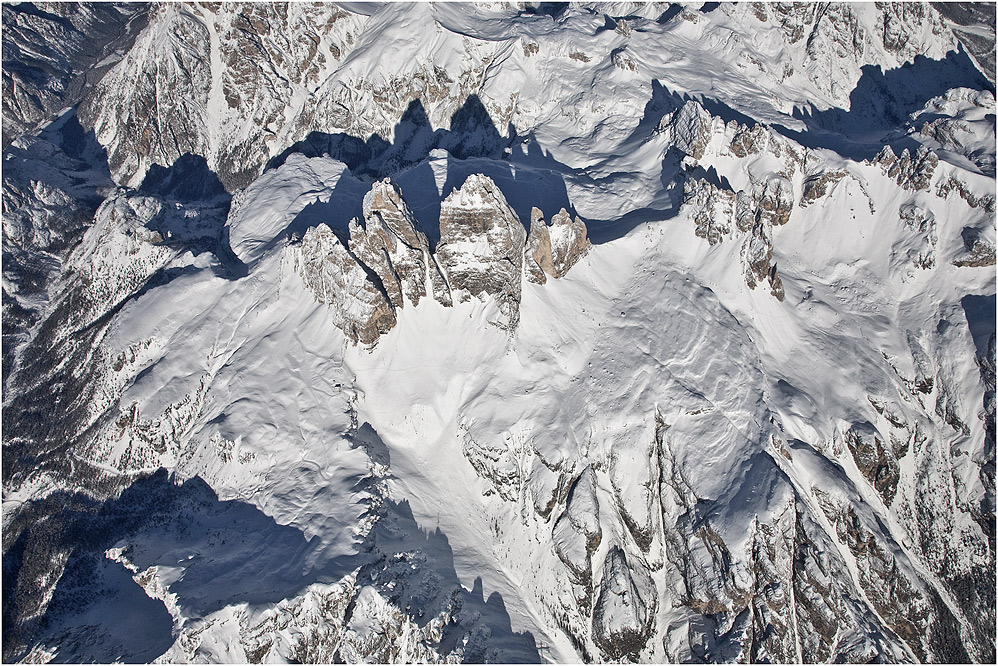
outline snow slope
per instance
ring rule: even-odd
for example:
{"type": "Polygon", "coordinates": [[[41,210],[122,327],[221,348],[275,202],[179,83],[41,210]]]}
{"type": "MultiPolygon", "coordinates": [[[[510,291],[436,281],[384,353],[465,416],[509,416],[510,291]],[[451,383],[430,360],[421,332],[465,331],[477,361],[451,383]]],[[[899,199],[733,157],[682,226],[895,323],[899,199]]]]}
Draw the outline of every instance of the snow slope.
{"type": "Polygon", "coordinates": [[[191,5],[144,7],[148,24],[80,104],[35,134],[13,137],[4,156],[4,658],[11,661],[316,662],[347,661],[994,661],[995,90],[945,20],[930,5],[630,4],[561,7],[498,5],[191,5]],[[563,270],[531,274],[542,218],[563,270]],[[69,213],[86,222],[56,226],[69,213]]]}

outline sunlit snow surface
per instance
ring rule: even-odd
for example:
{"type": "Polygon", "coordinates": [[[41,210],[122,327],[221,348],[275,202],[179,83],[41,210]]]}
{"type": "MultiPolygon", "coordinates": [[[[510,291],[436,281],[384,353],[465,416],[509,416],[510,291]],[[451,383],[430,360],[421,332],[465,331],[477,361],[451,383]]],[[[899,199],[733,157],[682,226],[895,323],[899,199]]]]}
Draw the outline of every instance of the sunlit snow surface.
{"type": "MultiPolygon", "coordinates": [[[[974,198],[994,196],[994,96],[975,90],[949,32],[911,34],[909,48],[943,72],[916,102],[889,123],[862,114],[863,63],[892,70],[916,56],[867,46],[866,61],[800,59],[802,46],[741,8],[571,7],[558,17],[519,14],[511,8],[443,4],[400,9],[355,7],[356,42],[314,92],[319,100],[339,81],[394,76],[430,62],[457,76],[478,66],[476,89],[490,111],[514,94],[513,113],[482,134],[508,139],[507,120],[518,134],[502,160],[436,147],[390,175],[432,242],[441,201],[473,173],[491,177],[526,227],[533,206],[549,218],[564,206],[586,220],[593,246],[564,278],[522,285],[519,327],[507,332],[492,298],[444,306],[430,297],[397,310],[398,323],[372,346],[350,344],[295,268],[295,241],[311,226],[344,229],[371,185],[334,156],[288,155],[234,195],[224,227],[230,254],[163,250],[115,230],[111,204],[105,204],[69,262],[109,262],[101,274],[126,274],[133,259],[169,273],[170,280],[128,293],[101,343],[109,358],[128,357],[103,379],[104,398],[160,439],[136,468],[122,462],[138,440],[128,426],[100,425],[77,454],[103,470],[153,474],[98,510],[116,516],[137,496],[145,516],[102,549],[80,613],[54,589],[54,612],[29,655],[62,660],[284,661],[468,659],[472,661],[733,660],[743,647],[748,593],[770,562],[784,586],[765,599],[789,639],[776,661],[816,656],[793,601],[783,617],[774,598],[794,597],[796,574],[824,590],[839,623],[826,640],[842,653],[893,660],[938,659],[945,653],[920,654],[875,597],[883,588],[835,516],[847,513],[919,595],[911,614],[949,612],[970,659],[985,662],[995,649],[972,633],[967,599],[939,572],[993,569],[995,551],[970,508],[993,506],[994,443],[986,438],[986,389],[978,361],[994,331],[995,266],[960,266],[971,236],[995,246],[994,212],[940,186],[955,177],[974,198]],[[778,127],[771,136],[804,158],[787,173],[796,200],[788,222],[768,231],[786,298],[746,285],[742,232],[730,228],[716,245],[697,235],[696,206],[683,205],[684,179],[698,177],[745,192],[788,167],[787,153],[732,154],[729,121],[778,127]],[[941,157],[927,189],[906,190],[873,159],[880,141],[921,141],[941,157]],[[850,431],[888,444],[905,432],[895,495],[888,500],[860,470],[846,442],[850,431]],[[697,167],[669,150],[678,140],[658,122],[689,99],[699,99],[713,122],[697,167]],[[760,533],[787,529],[806,546],[761,557],[760,533]],[[800,201],[807,176],[841,169],[843,176],[805,207],[800,201]],[[933,226],[916,230],[900,213],[914,205],[933,226]],[[923,124],[944,117],[960,121],[928,136],[923,124]],[[645,637],[635,649],[619,647],[632,630],[645,637]],[[936,377],[928,392],[910,388],[926,374],[936,377]],[[912,263],[927,247],[935,260],[929,268],[912,263]],[[948,558],[942,565],[925,554],[936,548],[948,558]],[[937,503],[926,519],[919,496],[937,503]],[[990,458],[992,486],[981,477],[990,458]]],[[[222,143],[244,137],[218,92],[218,35],[212,26],[205,159],[216,168],[222,143]]],[[[4,492],[4,518],[61,487],[59,478],[35,477],[4,492]]],[[[427,109],[436,130],[454,109],[445,101],[427,109]]],[[[853,8],[863,26],[881,25],[872,4],[853,8]]],[[[96,138],[119,145],[123,130],[104,125],[96,138]]],[[[167,47],[145,34],[137,44],[152,54],[167,47]]],[[[207,10],[193,9],[189,19],[213,24],[207,10]]],[[[178,213],[177,235],[197,226],[178,213]]],[[[128,58],[111,75],[128,77],[128,58]]],[[[138,186],[142,172],[118,182],[138,186]]]]}

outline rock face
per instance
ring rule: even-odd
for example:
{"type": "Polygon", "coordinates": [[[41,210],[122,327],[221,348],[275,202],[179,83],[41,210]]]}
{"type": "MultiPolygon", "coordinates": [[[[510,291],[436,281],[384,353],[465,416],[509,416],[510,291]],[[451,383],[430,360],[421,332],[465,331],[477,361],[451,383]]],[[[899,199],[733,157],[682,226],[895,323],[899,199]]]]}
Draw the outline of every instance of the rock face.
{"type": "Polygon", "coordinates": [[[288,100],[316,89],[323,68],[344,57],[362,21],[357,16],[328,5],[302,3],[298,5],[244,5],[230,13],[217,6],[162,5],[150,10],[149,20],[157,29],[143,32],[125,58],[106,75],[84,101],[80,114],[83,124],[94,131],[107,150],[112,173],[118,183],[137,185],[153,164],[169,166],[185,153],[203,155],[229,191],[247,186],[267,162],[278,131],[292,133],[289,143],[304,137],[317,109],[301,114],[288,111],[288,100]],[[147,112],[149,108],[157,109],[155,116],[147,112]]]}
{"type": "Polygon", "coordinates": [[[416,306],[426,293],[428,262],[432,264],[430,268],[435,292],[445,293],[442,277],[431,257],[426,235],[417,228],[417,222],[394,185],[388,180],[376,182],[364,199],[364,227],[356,220],[352,220],[350,226],[350,246],[357,257],[377,274],[393,306],[403,307],[403,295],[416,306]]]}
{"type": "Polygon", "coordinates": [[[764,224],[759,223],[754,226],[752,232],[746,239],[742,248],[742,255],[746,284],[753,289],[760,283],[769,280],[772,295],[779,300],[783,301],[784,295],[782,281],[777,272],[776,266],[773,262],[773,249],[771,237],[771,233],[764,224]]]}
{"type": "MultiPolygon", "coordinates": [[[[553,218],[551,225],[545,225],[536,208],[532,245],[525,242],[525,229],[495,183],[485,175],[473,174],[441,204],[440,239],[435,253],[395,184],[387,179],[374,183],[363,199],[364,222],[352,218],[346,244],[325,224],[310,228],[294,247],[295,267],[319,302],[329,305],[335,313],[333,321],[354,343],[373,344],[396,324],[396,312],[408,302],[415,306],[428,295],[446,307],[475,298],[483,300],[493,297],[506,320],[499,325],[512,333],[518,325],[521,288],[524,278],[543,284],[546,275],[562,278],[589,248],[585,225],[577,216],[573,221],[564,209],[553,218]]],[[[240,215],[245,207],[240,196],[240,215]]]]}
{"type": "Polygon", "coordinates": [[[779,175],[774,175],[755,185],[753,192],[753,198],[757,204],[757,218],[762,221],[772,226],[779,226],[788,223],[794,204],[794,195],[793,186],[787,178],[779,175]]]}
{"type": "Polygon", "coordinates": [[[210,140],[199,128],[209,125],[208,105],[212,87],[210,59],[203,57],[211,50],[211,34],[202,22],[179,5],[161,5],[149,19],[157,25],[157,30],[143,32],[137,39],[127,58],[97,86],[84,102],[79,112],[83,126],[92,128],[99,141],[107,148],[111,173],[123,184],[138,187],[152,163],[169,166],[184,154],[203,155],[210,153],[210,140]],[[119,95],[122,89],[146,91],[145,95],[132,97],[119,95]],[[170,57],[158,58],[158,51],[169,47],[170,57]],[[147,112],[151,104],[157,109],[156,115],[147,112]],[[170,90],[170,95],[157,93],[170,90]]]}
{"type": "Polygon", "coordinates": [[[3,8],[3,145],[4,151],[18,137],[35,129],[84,97],[103,73],[120,59],[145,23],[146,5],[115,3],[51,3],[39,8],[28,5],[5,4],[3,8]]]}
{"type": "Polygon", "coordinates": [[[582,593],[577,598],[584,612],[591,601],[592,581],[592,572],[591,559],[601,542],[602,534],[599,518],[599,506],[595,476],[591,468],[586,468],[573,485],[569,493],[565,510],[554,526],[553,537],[555,552],[568,569],[571,575],[573,583],[583,588],[582,593]]]}
{"type": "MultiPolygon", "coordinates": [[[[886,447],[872,426],[865,424],[866,427],[858,426],[851,429],[845,435],[846,444],[861,473],[878,491],[888,506],[895,498],[899,477],[899,467],[895,453],[886,447]]],[[[902,456],[908,451],[900,449],[897,453],[902,456]]]]}
{"type": "MultiPolygon", "coordinates": [[[[714,246],[730,238],[742,238],[741,258],[746,286],[752,289],[764,281],[769,281],[771,294],[780,301],[784,299],[784,289],[773,258],[773,228],[787,224],[796,205],[793,178],[801,170],[803,158],[796,148],[764,124],[744,125],[735,120],[721,123],[695,101],[688,101],[677,111],[664,117],[657,130],[668,135],[670,145],[684,155],[685,173],[682,204],[695,226],[694,233],[714,246]],[[705,174],[704,167],[714,158],[714,151],[727,158],[731,156],[758,164],[762,168],[747,167],[748,185],[743,189],[734,189],[711,165],[705,174]],[[723,136],[723,140],[714,142],[714,135],[723,136]]],[[[841,171],[804,179],[804,195],[799,204],[802,208],[826,194],[830,186],[846,174],[841,171]]]]}
{"type": "Polygon", "coordinates": [[[978,267],[995,265],[996,261],[996,250],[995,245],[972,231],[973,232],[965,234],[964,243],[967,254],[959,259],[954,260],[954,265],[961,267],[978,267]]]}
{"type": "Polygon", "coordinates": [[[605,561],[600,592],[593,611],[593,636],[595,641],[610,658],[615,659],[638,654],[648,640],[656,606],[652,591],[654,587],[646,573],[640,566],[628,565],[627,557],[621,549],[615,546],[609,552],[605,561]]]}
{"type": "Polygon", "coordinates": [[[564,208],[553,217],[550,224],[545,223],[540,209],[532,208],[530,232],[526,242],[525,266],[528,280],[540,284],[545,284],[547,277],[560,278],[586,254],[590,247],[585,224],[576,216],[573,221],[564,208]]]}
{"type": "Polygon", "coordinates": [[[848,174],[843,170],[828,170],[808,175],[805,179],[803,185],[803,190],[800,202],[800,206],[803,208],[815,201],[825,196],[828,190],[848,174]]]}
{"type": "Polygon", "coordinates": [[[471,297],[494,296],[502,313],[507,317],[507,325],[511,331],[518,324],[522,268],[526,232],[501,192],[492,180],[483,175],[472,175],[442,202],[440,213],[440,241],[437,247],[436,255],[455,300],[460,303],[471,297]]]}
{"type": "Polygon", "coordinates": [[[906,189],[915,191],[928,189],[933,173],[939,163],[939,159],[937,155],[924,146],[920,148],[913,154],[906,148],[897,156],[889,146],[885,146],[879,154],[874,158],[873,163],[880,165],[886,175],[896,181],[898,185],[906,189]]]}
{"type": "Polygon", "coordinates": [[[687,102],[677,111],[664,117],[659,125],[658,132],[668,132],[675,147],[685,155],[697,160],[702,158],[712,135],[712,116],[695,99],[687,102]]]}
{"type": "MultiPolygon", "coordinates": [[[[557,662],[743,663],[995,662],[994,94],[928,4],[705,3],[686,5],[186,3],[133,6],[10,4],[4,8],[3,317],[4,661],[516,663],[557,662]],[[591,247],[576,207],[608,242],[591,247]]],[[[961,41],[984,37],[993,26],[977,25],[961,41]]]]}
{"type": "MultiPolygon", "coordinates": [[[[306,2],[287,5],[256,3],[233,5],[159,6],[149,9],[149,20],[157,29],[142,33],[137,43],[85,98],[80,117],[108,149],[112,173],[119,184],[137,185],[152,165],[170,166],[185,151],[203,155],[230,193],[247,186],[269,163],[292,145],[322,145],[313,155],[320,156],[332,146],[351,161],[379,160],[378,173],[388,175],[417,162],[432,128],[451,125],[452,135],[437,146],[459,156],[501,153],[503,142],[494,127],[490,133],[477,133],[480,118],[463,116],[471,127],[462,127],[462,118],[454,112],[478,92],[485,71],[496,57],[492,50],[469,42],[459,72],[449,71],[424,55],[400,59],[404,66],[383,77],[349,65],[348,55],[360,44],[369,17],[327,3],[306,2]],[[407,137],[393,135],[397,122],[415,101],[419,103],[419,124],[407,137]],[[149,122],[149,108],[159,109],[160,122],[149,122]]],[[[483,114],[508,120],[513,99],[474,98],[483,114]]],[[[423,10],[413,7],[408,13],[418,16],[423,10]]]]}
{"type": "Polygon", "coordinates": [[[57,138],[51,135],[46,138],[25,136],[16,140],[5,153],[2,193],[3,219],[3,375],[5,383],[13,369],[14,351],[18,344],[30,338],[30,331],[39,321],[47,304],[56,298],[49,288],[60,274],[67,256],[79,242],[102,202],[98,189],[113,187],[108,174],[91,168],[82,154],[69,155],[55,142],[57,138]]]}
{"type": "Polygon", "coordinates": [[[321,224],[306,231],[297,250],[297,267],[306,285],[314,294],[318,301],[329,305],[333,315],[333,323],[355,342],[373,344],[384,333],[391,329],[396,323],[394,308],[385,293],[379,288],[368,269],[343,244],[328,226],[321,224]]]}
{"type": "Polygon", "coordinates": [[[736,217],[736,200],[742,213],[738,220],[751,214],[746,205],[751,199],[746,195],[736,199],[736,192],[717,187],[705,179],[688,179],[684,186],[684,205],[689,206],[695,226],[695,234],[712,245],[720,243],[732,230],[731,222],[736,217]]]}

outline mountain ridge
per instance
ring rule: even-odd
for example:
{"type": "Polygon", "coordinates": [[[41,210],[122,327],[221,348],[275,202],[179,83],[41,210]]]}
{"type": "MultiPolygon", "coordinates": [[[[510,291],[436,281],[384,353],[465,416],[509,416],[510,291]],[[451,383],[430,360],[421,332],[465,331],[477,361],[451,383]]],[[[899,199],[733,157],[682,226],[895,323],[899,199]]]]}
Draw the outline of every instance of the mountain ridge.
{"type": "Polygon", "coordinates": [[[986,662],[994,661],[994,76],[957,26],[930,5],[692,4],[352,6],[171,4],[135,7],[77,5],[59,9],[75,29],[111,55],[78,71],[56,50],[46,56],[55,83],[8,113],[8,81],[27,82],[25,49],[53,41],[66,23],[25,7],[4,6],[4,659],[12,661],[802,661],[852,660],[986,662]]]}

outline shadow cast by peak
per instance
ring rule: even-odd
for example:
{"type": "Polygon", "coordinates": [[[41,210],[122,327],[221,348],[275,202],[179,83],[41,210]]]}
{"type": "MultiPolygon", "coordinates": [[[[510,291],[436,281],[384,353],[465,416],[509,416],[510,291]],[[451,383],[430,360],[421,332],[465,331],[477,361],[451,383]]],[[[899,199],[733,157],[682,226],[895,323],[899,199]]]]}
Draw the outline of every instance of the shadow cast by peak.
{"type": "Polygon", "coordinates": [[[700,95],[672,91],[656,79],[651,79],[652,96],[644,107],[642,118],[631,134],[627,141],[637,140],[646,141],[657,128],[665,116],[676,111],[690,101],[696,101],[709,113],[727,123],[733,121],[751,128],[758,124],[754,119],[719,100],[700,95]]]}
{"type": "MultiPolygon", "coordinates": [[[[511,124],[502,136],[479,99],[472,95],[452,116],[450,129],[433,130],[420,99],[412,101],[396,125],[391,143],[374,134],[365,141],[348,135],[314,132],[270,161],[267,169],[278,168],[295,152],[310,157],[326,156],[344,162],[350,171],[340,179],[328,199],[314,202],[302,210],[282,235],[292,241],[320,222],[329,225],[348,246],[348,223],[352,217],[362,218],[362,200],[373,179],[392,178],[434,251],[440,238],[439,219],[442,202],[472,174],[484,174],[494,181],[528,233],[532,208],[537,207],[548,221],[563,208],[572,216],[579,214],[569,196],[568,180],[582,187],[605,187],[586,174],[559,161],[531,134],[522,137],[511,124]]],[[[632,211],[614,220],[586,220],[592,241],[598,244],[621,237],[639,223],[674,217],[681,202],[682,182],[673,182],[684,175],[674,154],[664,158],[662,179],[667,191],[657,207],[632,211]]],[[[645,142],[664,115],[678,108],[690,98],[670,92],[659,81],[652,81],[652,96],[632,139],[645,142]]],[[[699,100],[716,113],[745,122],[752,120],[717,101],[699,100]]]]}
{"type": "MultiPolygon", "coordinates": [[[[500,135],[484,107],[476,99],[471,98],[454,114],[450,130],[432,131],[421,104],[414,100],[396,127],[394,144],[386,144],[377,136],[365,142],[341,135],[317,137],[314,133],[308,141],[296,145],[304,155],[312,157],[323,155],[345,162],[349,170],[338,181],[328,198],[311,203],[301,211],[287,228],[283,236],[293,240],[302,236],[308,228],[324,222],[346,242],[350,218],[363,218],[363,199],[373,179],[390,178],[400,187],[403,197],[434,250],[439,239],[439,215],[442,201],[472,174],[484,174],[495,182],[528,232],[532,207],[540,208],[547,219],[563,208],[573,214],[577,213],[568,197],[565,177],[572,170],[544,151],[533,136],[519,137],[511,124],[507,129],[508,139],[500,135]]],[[[286,154],[274,164],[287,159],[286,154]]]]}
{"type": "Polygon", "coordinates": [[[701,168],[699,172],[692,172],[685,169],[682,160],[682,156],[675,148],[670,147],[663,156],[659,178],[662,188],[662,195],[647,206],[635,209],[614,218],[606,219],[586,219],[590,241],[595,245],[604,244],[625,236],[638,226],[651,222],[663,222],[673,219],[678,215],[683,202],[685,183],[690,176],[704,177],[710,175],[701,168]]]}
{"type": "Polygon", "coordinates": [[[891,133],[904,128],[911,114],[923,108],[926,102],[954,88],[963,87],[994,92],[994,86],[978,69],[961,45],[956,49],[939,61],[918,54],[912,62],[895,69],[883,71],[880,66],[866,65],[862,67],[862,75],[851,93],[849,110],[838,108],[819,110],[810,107],[794,109],[793,117],[803,122],[805,131],[797,131],[775,124],[774,129],[806,147],[830,149],[849,159],[855,160],[872,159],[888,141],[898,151],[915,143],[910,139],[900,138],[891,141],[891,133]]]}
{"type": "Polygon", "coordinates": [[[77,109],[73,108],[65,112],[39,133],[39,138],[50,142],[57,146],[69,157],[83,162],[88,169],[95,171],[110,184],[111,178],[106,149],[97,140],[93,129],[87,130],[82,126],[77,115],[77,109]]]}
{"type": "Polygon", "coordinates": [[[327,155],[344,163],[356,177],[370,181],[393,176],[420,163],[427,158],[432,150],[443,149],[459,159],[475,157],[498,159],[515,139],[515,130],[509,125],[509,135],[503,138],[477,95],[470,95],[452,116],[449,129],[433,129],[421,99],[412,100],[394,128],[392,142],[374,133],[365,140],[345,133],[310,132],[304,140],[297,142],[269,161],[266,170],[281,166],[292,153],[300,153],[310,157],[327,155]]]}
{"type": "MultiPolygon", "coordinates": [[[[456,572],[453,549],[447,536],[438,526],[429,531],[419,525],[407,500],[392,501],[376,489],[378,479],[372,476],[361,481],[357,490],[371,491],[372,504],[377,506],[380,518],[369,536],[367,546],[375,556],[359,569],[356,580],[358,587],[370,586],[421,627],[442,613],[450,614],[450,621],[443,625],[437,652],[443,657],[454,654],[456,648],[463,647],[463,663],[540,663],[540,655],[532,633],[514,631],[502,595],[495,590],[486,596],[482,577],[476,577],[470,591],[463,586],[456,572]]],[[[353,447],[362,448],[373,462],[390,470],[391,460],[390,449],[375,429],[365,421],[353,436],[353,447]]],[[[356,616],[356,608],[347,615],[356,616]]]]}
{"type": "Polygon", "coordinates": [[[556,20],[560,19],[563,14],[569,7],[571,3],[565,2],[530,2],[524,3],[523,14],[534,15],[547,15],[556,20]]]}
{"type": "Polygon", "coordinates": [[[455,569],[453,551],[448,538],[438,527],[426,532],[419,526],[407,501],[395,502],[385,499],[385,511],[374,531],[374,549],[380,556],[377,561],[362,568],[357,579],[358,586],[373,586],[380,595],[405,612],[412,621],[422,628],[432,619],[446,613],[450,615],[450,621],[441,627],[441,637],[437,649],[441,656],[453,655],[458,648],[463,648],[463,663],[540,663],[540,657],[534,637],[530,632],[517,632],[512,629],[510,617],[501,594],[495,590],[486,596],[482,577],[476,577],[470,591],[462,586],[455,569]]]}
{"type": "Polygon", "coordinates": [[[490,178],[497,186],[523,226],[528,232],[532,208],[539,208],[547,220],[563,209],[573,215],[577,214],[569,197],[565,179],[571,172],[570,168],[559,162],[540,146],[533,135],[519,138],[501,160],[476,157],[459,158],[447,153],[435,153],[431,158],[398,177],[399,187],[421,225],[426,228],[433,246],[439,238],[438,219],[442,202],[456,189],[460,188],[471,174],[482,174],[490,178]],[[435,173],[443,171],[445,176],[438,192],[435,173]]]}
{"type": "Polygon", "coordinates": [[[160,234],[163,244],[182,251],[190,251],[194,256],[208,251],[215,256],[219,263],[215,273],[230,280],[244,277],[248,271],[247,266],[233,253],[229,240],[229,229],[226,222],[232,199],[215,172],[211,170],[204,157],[187,153],[179,157],[168,167],[156,164],[151,166],[137,191],[140,195],[156,197],[164,204],[162,210],[145,227],[160,234]]]}
{"type": "Polygon", "coordinates": [[[656,129],[664,116],[677,110],[682,107],[689,97],[669,90],[666,86],[656,79],[651,79],[651,85],[652,93],[643,110],[642,118],[629,137],[628,141],[636,140],[644,141],[648,139],[656,129]]]}
{"type": "Polygon", "coordinates": [[[719,189],[730,191],[734,191],[728,179],[724,176],[718,173],[715,166],[711,165],[706,169],[700,165],[696,165],[685,169],[686,173],[690,178],[698,180],[704,180],[719,189]]]}
{"type": "Polygon", "coordinates": [[[187,617],[203,616],[235,603],[266,604],[289,598],[320,578],[341,577],[361,564],[352,557],[335,559],[311,570],[307,562],[318,541],[306,539],[300,529],[280,524],[253,505],[235,500],[222,501],[204,481],[197,477],[176,485],[162,468],[154,474],[137,480],[117,497],[101,503],[82,493],[59,492],[21,507],[4,534],[12,543],[3,560],[4,661],[23,657],[23,651],[39,641],[58,646],[54,662],[152,661],[173,644],[173,620],[161,601],[149,598],[132,577],[132,571],[105,554],[108,549],[124,546],[123,556],[137,572],[159,566],[183,572],[168,588],[187,617]],[[39,586],[59,553],[67,554],[64,571],[42,616],[32,619],[30,612],[42,590],[39,586]]]}
{"type": "MultiPolygon", "coordinates": [[[[990,340],[995,336],[996,326],[996,296],[978,295],[968,294],[961,299],[961,305],[964,311],[969,329],[975,345],[978,357],[983,359],[988,357],[990,340]]],[[[990,361],[994,363],[993,356],[990,361]]]]}
{"type": "MultiPolygon", "coordinates": [[[[4,150],[3,179],[6,187],[30,191],[42,184],[66,194],[71,201],[61,205],[61,214],[49,214],[44,217],[44,224],[52,234],[44,250],[57,256],[63,256],[74,246],[90,224],[96,211],[104,199],[103,192],[114,187],[109,170],[107,153],[97,140],[92,130],[85,130],[78,120],[75,109],[70,109],[57,118],[35,137],[25,137],[20,140],[28,144],[16,143],[4,150]]],[[[5,251],[14,241],[5,234],[4,243],[5,251]]],[[[5,212],[5,216],[19,213],[16,208],[5,212]]],[[[32,224],[38,224],[38,220],[32,219],[32,224]]]]}
{"type": "MultiPolygon", "coordinates": [[[[448,611],[452,619],[442,627],[442,644],[448,654],[463,645],[465,661],[540,662],[536,643],[531,633],[514,631],[502,597],[496,591],[486,596],[480,579],[469,591],[459,581],[449,540],[441,530],[424,531],[417,523],[407,502],[385,499],[379,477],[370,474],[353,479],[352,493],[365,495],[369,514],[379,519],[366,539],[325,554],[319,537],[307,538],[299,528],[279,523],[252,504],[237,500],[223,500],[198,476],[179,483],[163,470],[137,479],[115,497],[101,502],[82,492],[61,491],[24,504],[11,514],[4,531],[3,584],[3,661],[19,661],[39,644],[54,648],[52,662],[150,662],[174,644],[175,621],[161,600],[150,597],[140,585],[141,573],[158,569],[172,601],[187,619],[196,619],[230,606],[244,604],[270,606],[300,594],[311,584],[335,582],[356,571],[358,587],[370,586],[420,626],[448,611]],[[49,581],[57,580],[48,603],[49,581]]],[[[353,436],[354,447],[364,449],[373,463],[390,466],[390,450],[375,430],[365,423],[353,436]]],[[[358,612],[347,609],[346,623],[358,612]]]]}
{"type": "Polygon", "coordinates": [[[327,198],[313,201],[302,208],[277,239],[285,239],[293,243],[299,241],[308,229],[323,224],[328,226],[343,243],[348,244],[350,220],[356,218],[363,219],[363,201],[371,186],[369,182],[354,177],[348,172],[343,172],[327,198]]]}

